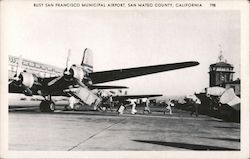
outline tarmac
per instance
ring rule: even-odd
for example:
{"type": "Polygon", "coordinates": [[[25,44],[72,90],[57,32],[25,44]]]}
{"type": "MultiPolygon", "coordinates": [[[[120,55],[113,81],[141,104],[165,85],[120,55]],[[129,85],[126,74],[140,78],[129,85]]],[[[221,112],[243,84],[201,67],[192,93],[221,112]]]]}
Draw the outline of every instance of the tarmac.
{"type": "Polygon", "coordinates": [[[225,122],[221,120],[203,115],[199,115],[199,117],[191,116],[189,112],[173,109],[173,115],[165,114],[159,109],[151,109],[153,114],[142,114],[142,110],[138,109],[138,114],[134,115],[130,115],[130,110],[126,110],[123,115],[118,115],[117,112],[101,112],[88,110],[82,111],[66,111],[58,110],[53,113],[42,113],[35,107],[30,109],[20,109],[9,111],[9,151],[20,151],[124,151],[165,151],[178,150],[182,151],[193,150],[209,150],[232,151],[240,151],[240,123],[225,122]]]}

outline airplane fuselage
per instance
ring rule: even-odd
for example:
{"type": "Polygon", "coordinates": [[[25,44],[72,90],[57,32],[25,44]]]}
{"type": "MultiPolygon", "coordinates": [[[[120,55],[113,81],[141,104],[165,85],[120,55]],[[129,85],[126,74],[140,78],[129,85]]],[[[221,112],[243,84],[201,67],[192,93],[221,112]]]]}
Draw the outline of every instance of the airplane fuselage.
{"type": "MultiPolygon", "coordinates": [[[[31,60],[23,59],[22,64],[22,69],[37,76],[38,77],[42,78],[49,77],[54,77],[62,75],[63,69],[50,65],[45,64],[37,62],[31,60]]],[[[8,75],[9,79],[13,79],[15,74],[16,74],[16,69],[17,71],[19,57],[14,57],[16,56],[9,55],[8,67],[8,75]]]]}

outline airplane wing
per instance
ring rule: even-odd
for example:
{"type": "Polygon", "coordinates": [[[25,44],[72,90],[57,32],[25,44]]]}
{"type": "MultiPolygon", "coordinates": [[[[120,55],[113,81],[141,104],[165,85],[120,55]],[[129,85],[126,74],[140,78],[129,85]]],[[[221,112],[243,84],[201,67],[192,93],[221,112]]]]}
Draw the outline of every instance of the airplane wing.
{"type": "Polygon", "coordinates": [[[54,77],[44,78],[36,77],[36,83],[35,81],[31,87],[29,87],[25,86],[21,81],[16,81],[14,80],[9,82],[8,87],[9,94],[10,93],[23,93],[28,96],[37,95],[41,95],[41,93],[39,93],[39,91],[44,90],[44,95],[51,94],[49,95],[58,96],[68,96],[68,94],[62,91],[69,88],[69,84],[73,86],[73,88],[79,87],[75,81],[64,81],[64,79],[59,76],[60,77],[54,77]],[[59,78],[61,78],[58,80],[49,87],[48,88],[48,83],[56,79],[59,78]]]}
{"type": "MultiPolygon", "coordinates": [[[[88,86],[91,89],[119,89],[128,88],[124,86],[108,86],[94,85],[94,84],[123,79],[128,78],[140,76],[150,74],[178,69],[194,66],[200,64],[197,62],[191,61],[189,62],[176,63],[168,64],[158,65],[142,67],[132,68],[122,69],[118,70],[114,70],[99,72],[95,72],[89,73],[89,79],[90,77],[91,81],[93,84],[88,86]]],[[[66,78],[63,78],[69,75],[65,75],[63,76],[50,78],[45,78],[41,79],[42,86],[43,85],[48,85],[49,94],[53,94],[53,92],[62,92],[65,88],[66,90],[69,86],[76,87],[85,87],[86,85],[80,81],[74,78],[70,81],[64,79],[66,78]]]]}
{"type": "Polygon", "coordinates": [[[129,87],[123,86],[115,86],[101,85],[93,85],[88,87],[91,89],[126,89],[129,87]]]}
{"type": "Polygon", "coordinates": [[[173,70],[178,69],[195,66],[199,64],[199,62],[193,61],[188,61],[190,62],[185,62],[168,64],[158,65],[142,67],[133,68],[121,69],[107,71],[97,72],[93,72],[89,74],[90,76],[91,81],[92,79],[93,84],[95,84],[107,82],[124,79],[134,77],[150,74],[173,70]]]}

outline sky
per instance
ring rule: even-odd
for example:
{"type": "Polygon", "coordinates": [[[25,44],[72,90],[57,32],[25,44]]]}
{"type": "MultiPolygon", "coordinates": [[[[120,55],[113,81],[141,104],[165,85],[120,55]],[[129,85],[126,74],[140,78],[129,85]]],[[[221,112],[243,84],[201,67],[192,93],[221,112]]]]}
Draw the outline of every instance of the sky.
{"type": "Polygon", "coordinates": [[[36,61],[64,68],[66,65],[66,61],[68,49],[71,49],[71,62],[80,64],[82,57],[83,49],[90,48],[94,55],[94,71],[101,71],[124,68],[190,61],[198,61],[200,65],[193,67],[177,70],[111,82],[104,84],[127,86],[129,87],[128,94],[148,94],[183,95],[192,94],[195,92],[199,92],[209,85],[209,65],[217,62],[220,50],[219,45],[221,45],[223,55],[228,63],[234,64],[235,70],[234,80],[240,76],[240,12],[235,10],[220,10],[216,11],[206,10],[170,10],[166,9],[158,10],[147,10],[131,9],[127,10],[117,9],[108,10],[88,9],[65,9],[35,8],[29,3],[17,3],[6,6],[4,24],[5,40],[5,50],[7,54],[18,56],[21,55],[25,58],[36,61]]]}

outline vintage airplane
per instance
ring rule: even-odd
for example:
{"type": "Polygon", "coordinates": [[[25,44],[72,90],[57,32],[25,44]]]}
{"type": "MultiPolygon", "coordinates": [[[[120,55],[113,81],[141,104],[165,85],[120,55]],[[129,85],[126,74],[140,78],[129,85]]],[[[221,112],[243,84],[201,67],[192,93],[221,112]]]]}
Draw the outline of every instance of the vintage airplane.
{"type": "Polygon", "coordinates": [[[83,53],[83,57],[81,65],[70,65],[70,52],[69,52],[66,64],[66,68],[60,72],[60,70],[55,68],[47,67],[50,65],[40,65],[31,61],[9,56],[9,62],[11,61],[13,66],[15,66],[14,70],[15,74],[13,78],[9,78],[9,93],[22,93],[28,96],[36,95],[40,95],[44,97],[44,99],[40,105],[40,110],[43,112],[53,112],[55,109],[55,104],[52,100],[51,96],[72,96],[78,99],[81,103],[93,106],[97,106],[101,101],[101,97],[91,91],[97,89],[115,89],[128,88],[123,86],[115,86],[95,85],[101,83],[124,79],[134,77],[150,74],[178,69],[195,66],[199,64],[198,62],[194,61],[158,65],[141,67],[133,68],[121,69],[97,72],[93,72],[92,59],[92,54],[90,50],[86,48],[83,53]],[[46,70],[43,77],[37,74],[31,72],[27,69],[29,65],[36,67],[41,70],[46,70]]]}

